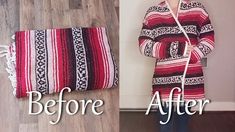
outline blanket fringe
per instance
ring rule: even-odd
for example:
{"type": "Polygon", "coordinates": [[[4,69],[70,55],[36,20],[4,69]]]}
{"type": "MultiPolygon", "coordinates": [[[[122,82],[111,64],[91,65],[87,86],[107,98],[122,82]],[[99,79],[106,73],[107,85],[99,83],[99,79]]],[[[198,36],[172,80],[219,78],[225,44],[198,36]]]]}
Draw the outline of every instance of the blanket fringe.
{"type": "Polygon", "coordinates": [[[4,45],[0,45],[0,57],[6,57],[7,62],[7,66],[6,71],[7,71],[9,75],[8,78],[10,79],[12,87],[13,87],[13,93],[15,97],[16,95],[16,88],[17,84],[16,75],[16,57],[15,46],[15,42],[12,42],[10,46],[4,45]]]}

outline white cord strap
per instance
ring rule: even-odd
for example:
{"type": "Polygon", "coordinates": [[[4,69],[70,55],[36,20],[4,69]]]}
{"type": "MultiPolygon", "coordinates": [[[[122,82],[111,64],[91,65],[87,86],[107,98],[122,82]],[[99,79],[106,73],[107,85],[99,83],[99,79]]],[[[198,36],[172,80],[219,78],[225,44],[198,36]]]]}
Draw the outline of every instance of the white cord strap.
{"type": "MultiPolygon", "coordinates": [[[[168,0],[165,0],[166,3],[169,8],[170,11],[175,21],[179,27],[180,29],[183,33],[187,39],[185,47],[184,56],[186,53],[186,49],[187,51],[188,44],[191,45],[191,41],[190,41],[189,37],[184,29],[176,17],[171,8],[168,2],[166,1],[168,0]]],[[[181,86],[182,88],[182,93],[183,97],[181,98],[184,98],[184,88],[185,78],[187,71],[189,63],[191,56],[191,51],[188,56],[186,64],[183,75],[182,80],[181,86]]],[[[179,0],[179,6],[181,5],[181,0],[179,0]]],[[[180,7],[179,7],[177,12],[177,17],[178,15],[178,14],[180,7]]]]}
{"type": "MultiPolygon", "coordinates": [[[[168,2],[167,1],[167,0],[166,1],[166,3],[169,8],[170,11],[172,15],[180,29],[183,33],[187,39],[190,45],[191,45],[191,43],[189,38],[186,32],[178,20],[178,17],[177,19],[171,8],[168,2]]],[[[181,4],[181,0],[179,0],[179,7],[181,4]]],[[[180,7],[179,8],[177,12],[177,16],[180,8],[180,7]]]]}

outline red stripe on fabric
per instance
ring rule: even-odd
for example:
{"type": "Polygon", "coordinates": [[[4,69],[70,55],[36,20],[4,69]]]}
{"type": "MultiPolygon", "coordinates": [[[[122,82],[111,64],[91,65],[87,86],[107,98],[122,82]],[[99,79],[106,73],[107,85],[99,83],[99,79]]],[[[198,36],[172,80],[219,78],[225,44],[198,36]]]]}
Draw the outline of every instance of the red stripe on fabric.
{"type": "Polygon", "coordinates": [[[105,44],[101,42],[104,42],[102,41],[101,41],[99,37],[99,32],[100,34],[101,30],[100,28],[96,28],[95,32],[96,30],[97,39],[99,40],[97,40],[99,48],[100,53],[102,53],[102,54],[98,54],[100,55],[99,60],[100,58],[100,67],[101,69],[100,70],[102,74],[100,74],[100,82],[99,89],[103,88],[103,86],[105,82],[105,73],[106,75],[105,68],[105,64],[104,66],[105,63],[103,57],[104,59],[103,54],[102,51],[103,52],[103,51],[101,46],[105,44]]]}
{"type": "Polygon", "coordinates": [[[25,42],[26,44],[25,40],[25,36],[24,32],[21,32],[20,35],[20,46],[21,52],[20,56],[21,58],[21,62],[22,62],[20,66],[21,72],[20,78],[21,84],[21,91],[22,89],[21,94],[22,98],[23,97],[27,96],[26,92],[27,92],[26,88],[25,69],[26,64],[25,63],[25,57],[28,57],[25,55],[26,51],[25,42]]]}
{"type": "Polygon", "coordinates": [[[143,39],[139,38],[139,46],[143,45],[144,43],[143,42],[147,39],[143,39]]]}
{"type": "Polygon", "coordinates": [[[25,32],[26,36],[25,40],[26,38],[26,44],[25,42],[26,46],[26,55],[27,53],[26,58],[26,68],[25,66],[26,70],[26,76],[25,77],[27,81],[26,82],[27,86],[26,84],[27,90],[27,91],[31,91],[30,87],[29,78],[29,58],[30,60],[29,51],[29,46],[28,48],[29,44],[29,31],[27,31],[25,32]]]}
{"type": "Polygon", "coordinates": [[[54,29],[52,33],[53,37],[53,41],[54,53],[54,61],[55,59],[54,64],[54,71],[55,85],[55,92],[58,92],[59,90],[59,78],[58,80],[59,76],[59,71],[60,73],[58,66],[58,57],[57,59],[58,55],[58,50],[56,42],[57,39],[56,38],[57,35],[56,32],[57,29],[54,29]]]}
{"type": "MultiPolygon", "coordinates": [[[[177,42],[178,41],[182,43],[186,43],[184,42],[188,40],[187,39],[184,35],[181,36],[177,35],[176,37],[172,37],[168,36],[170,37],[165,37],[159,40],[161,42],[165,43],[169,43],[173,41],[176,41],[177,38],[177,42]]],[[[198,44],[198,39],[196,38],[190,38],[190,41],[192,45],[194,45],[198,44]]]]}
{"type": "MultiPolygon", "coordinates": [[[[155,25],[164,23],[166,24],[170,24],[175,23],[175,21],[171,14],[167,15],[164,15],[164,17],[158,14],[153,14],[149,16],[145,19],[148,21],[148,25],[151,27],[155,25]]],[[[180,12],[179,14],[179,18],[178,16],[179,21],[189,21],[196,20],[194,21],[197,23],[199,21],[195,21],[197,20],[203,21],[204,19],[205,21],[206,16],[202,13],[200,12],[202,11],[192,11],[188,12],[180,12]]],[[[198,23],[198,25],[199,24],[201,23],[198,23]]]]}
{"type": "Polygon", "coordinates": [[[69,78],[68,73],[68,58],[69,60],[68,55],[67,47],[66,44],[67,46],[66,39],[66,29],[61,30],[63,31],[62,34],[62,41],[63,45],[62,43],[63,48],[62,46],[63,52],[62,56],[63,54],[63,69],[64,81],[64,85],[63,83],[62,88],[67,87],[65,86],[69,86],[68,81],[68,76],[69,78]]]}
{"type": "Polygon", "coordinates": [[[188,95],[192,96],[198,94],[203,94],[204,93],[204,89],[202,88],[194,88],[196,89],[191,89],[189,90],[185,89],[184,91],[185,95],[188,95]]]}
{"type": "Polygon", "coordinates": [[[55,68],[56,75],[55,73],[56,77],[55,75],[56,79],[56,93],[57,91],[58,93],[60,84],[59,79],[59,72],[60,74],[59,67],[58,54],[57,39],[57,33],[56,32],[57,30],[58,29],[54,30],[53,35],[54,35],[54,39],[55,53],[55,59],[56,61],[55,66],[56,70],[55,68]]]}
{"type": "Polygon", "coordinates": [[[94,36],[94,34],[92,30],[93,29],[88,29],[88,33],[90,42],[89,44],[91,45],[93,55],[92,57],[94,64],[94,77],[92,78],[96,79],[94,81],[94,85],[92,86],[95,86],[91,89],[96,89],[98,85],[99,77],[99,63],[97,51],[97,45],[95,41],[93,40],[94,36]]]}
{"type": "Polygon", "coordinates": [[[62,29],[61,32],[61,46],[62,52],[61,57],[63,58],[62,61],[62,65],[63,63],[62,68],[63,78],[60,79],[63,79],[63,83],[61,85],[61,89],[59,90],[61,90],[66,86],[67,80],[67,74],[66,76],[67,72],[67,64],[66,59],[67,61],[66,55],[67,57],[66,53],[67,55],[66,51],[65,40],[65,29],[62,29]]]}
{"type": "MultiPolygon", "coordinates": [[[[161,68],[157,67],[159,66],[155,67],[155,73],[161,75],[172,73],[176,72],[174,71],[183,72],[185,68],[185,65],[180,66],[171,67],[161,68]]],[[[196,66],[198,67],[188,67],[187,71],[187,75],[188,73],[192,74],[197,73],[202,73],[202,69],[201,66],[196,66]]]]}
{"type": "Polygon", "coordinates": [[[104,71],[104,64],[102,52],[102,47],[101,49],[102,44],[99,38],[99,30],[98,28],[94,28],[93,31],[94,44],[96,45],[97,56],[98,60],[99,70],[99,75],[98,73],[99,77],[98,84],[96,85],[99,85],[95,88],[99,89],[102,88],[102,87],[104,83],[104,76],[105,78],[104,71]]]}
{"type": "Polygon", "coordinates": [[[102,80],[99,88],[102,89],[100,88],[105,88],[105,87],[107,83],[107,78],[106,78],[107,76],[106,75],[108,74],[107,67],[108,69],[107,64],[105,60],[106,56],[106,54],[104,52],[104,44],[105,46],[103,39],[104,38],[100,36],[102,36],[102,30],[101,28],[97,28],[96,31],[99,44],[101,54],[101,58],[99,59],[101,59],[102,69],[102,73],[103,73],[101,77],[102,80]]]}
{"type": "Polygon", "coordinates": [[[21,59],[20,54],[21,50],[20,52],[20,46],[19,48],[20,43],[19,38],[20,40],[19,34],[20,36],[19,32],[16,32],[15,41],[16,39],[15,43],[16,49],[16,78],[17,82],[16,91],[16,97],[20,98],[21,96],[21,86],[22,88],[21,83],[21,78],[20,80],[21,72],[20,68],[21,64],[21,59]]]}
{"type": "MultiPolygon", "coordinates": [[[[52,53],[52,65],[53,69],[52,67],[52,72],[53,76],[52,74],[53,80],[53,86],[55,90],[55,83],[54,70],[54,60],[55,62],[54,57],[54,51],[53,38],[53,28],[50,33],[51,35],[51,39],[52,53]]],[[[51,83],[52,83],[52,82],[51,81],[51,83]]],[[[53,91],[54,91],[54,90],[53,89],[53,91]]]]}
{"type": "Polygon", "coordinates": [[[60,38],[61,36],[61,54],[60,54],[62,59],[61,60],[62,64],[61,62],[62,66],[62,71],[61,72],[63,76],[64,77],[60,79],[63,80],[60,88],[60,91],[62,87],[63,88],[65,83],[66,83],[65,69],[66,69],[65,65],[64,61],[65,63],[65,51],[64,47],[65,49],[64,42],[64,29],[59,30],[61,31],[60,38]]]}
{"type": "Polygon", "coordinates": [[[155,73],[159,75],[163,75],[176,72],[176,71],[181,72],[183,72],[185,68],[185,65],[183,65],[181,66],[171,67],[167,68],[169,67],[163,68],[159,68],[157,65],[155,68],[155,73]]]}
{"type": "Polygon", "coordinates": [[[25,68],[24,66],[25,73],[24,71],[25,74],[24,79],[25,77],[26,90],[26,94],[29,90],[28,84],[29,86],[28,79],[28,32],[26,31],[24,32],[25,38],[24,36],[25,44],[24,42],[25,50],[25,60],[24,64],[25,62],[25,68]]]}
{"type": "Polygon", "coordinates": [[[100,85],[101,77],[102,76],[101,73],[103,73],[101,66],[102,62],[101,64],[102,58],[102,56],[101,58],[99,53],[100,48],[99,50],[100,46],[99,48],[99,42],[95,40],[97,40],[97,38],[96,29],[95,28],[91,29],[92,31],[92,35],[93,43],[95,46],[96,56],[97,60],[97,64],[98,68],[97,69],[97,74],[98,72],[100,73],[96,75],[98,76],[95,89],[99,89],[100,85]]]}
{"type": "Polygon", "coordinates": [[[57,42],[56,45],[57,49],[57,53],[58,63],[57,63],[59,74],[57,75],[59,79],[58,82],[59,80],[59,85],[58,90],[60,90],[56,92],[60,92],[62,89],[63,84],[64,86],[64,82],[63,67],[63,62],[62,53],[63,53],[62,49],[63,51],[62,47],[63,49],[62,42],[61,29],[56,29],[56,38],[57,42]]]}
{"type": "MultiPolygon", "coordinates": [[[[98,71],[100,71],[100,58],[98,52],[99,54],[98,49],[98,43],[94,40],[96,36],[95,31],[94,33],[94,29],[90,29],[92,30],[92,36],[91,36],[93,40],[93,45],[95,45],[96,58],[97,62],[97,64],[96,62],[97,66],[96,73],[100,73],[102,73],[98,71]]],[[[98,89],[99,85],[100,78],[100,74],[97,74],[97,78],[96,85],[95,89],[98,89]]]]}
{"type": "Polygon", "coordinates": [[[25,70],[26,68],[25,73],[26,77],[25,75],[26,82],[26,88],[27,92],[31,91],[30,87],[29,84],[30,86],[29,79],[29,57],[30,59],[29,52],[29,46],[28,48],[29,44],[29,31],[26,31],[25,34],[26,34],[25,37],[25,45],[26,53],[25,51],[26,56],[25,61],[26,59],[25,66],[26,64],[25,70]]]}
{"type": "Polygon", "coordinates": [[[167,51],[166,48],[167,50],[167,45],[165,44],[161,44],[159,48],[159,59],[166,58],[167,51]]]}
{"type": "MultiPolygon", "coordinates": [[[[212,46],[214,46],[214,36],[212,34],[209,34],[209,35],[203,35],[203,37],[200,36],[200,39],[207,41],[209,44],[211,44],[212,46]],[[206,40],[209,39],[210,41],[206,40]]],[[[201,40],[200,40],[201,41],[201,40]]]]}
{"type": "Polygon", "coordinates": [[[201,66],[196,66],[198,67],[188,67],[187,72],[187,74],[196,74],[203,73],[202,68],[201,66]]]}

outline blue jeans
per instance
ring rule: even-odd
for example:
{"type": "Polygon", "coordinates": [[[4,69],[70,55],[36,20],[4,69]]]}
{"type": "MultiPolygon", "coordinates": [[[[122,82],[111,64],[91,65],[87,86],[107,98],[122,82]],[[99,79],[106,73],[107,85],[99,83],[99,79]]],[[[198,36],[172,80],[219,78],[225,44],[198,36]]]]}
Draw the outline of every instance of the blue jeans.
{"type": "MultiPolygon", "coordinates": [[[[189,115],[186,113],[182,115],[178,115],[176,111],[173,110],[173,107],[172,109],[172,114],[171,118],[168,123],[164,125],[160,124],[160,132],[189,132],[188,127],[189,115]]],[[[167,120],[168,116],[169,115],[162,115],[158,109],[158,116],[161,121],[165,122],[167,120]]],[[[168,113],[169,109],[168,107],[164,106],[163,107],[163,111],[168,113]]],[[[184,106],[180,106],[180,110],[181,112],[185,112],[185,108],[184,106]]]]}

